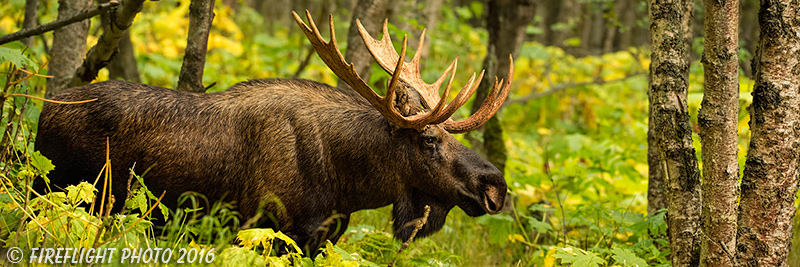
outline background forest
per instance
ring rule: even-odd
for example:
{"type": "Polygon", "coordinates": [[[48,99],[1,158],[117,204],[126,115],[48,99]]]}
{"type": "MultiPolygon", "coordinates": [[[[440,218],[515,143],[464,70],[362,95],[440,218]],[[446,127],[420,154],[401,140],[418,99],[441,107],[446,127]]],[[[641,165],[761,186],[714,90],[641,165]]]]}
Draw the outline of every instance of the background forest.
{"type": "MultiPolygon", "coordinates": [[[[347,35],[354,13],[372,11],[378,26],[386,17],[397,48],[403,34],[411,38],[408,56],[423,48],[423,79],[434,80],[456,56],[460,56],[454,87],[459,89],[472,73],[488,68],[490,76],[506,76],[493,54],[514,53],[514,85],[499,114],[481,130],[455,136],[504,170],[510,196],[503,213],[472,218],[457,208],[451,212],[442,231],[407,245],[391,237],[391,207],[360,211],[353,216],[346,234],[312,264],[328,266],[477,266],[671,266],[664,197],[648,200],[648,77],[651,58],[648,1],[571,0],[493,1],[442,0],[418,1],[217,0],[215,4],[202,81],[207,93],[224,90],[236,83],[255,78],[302,78],[337,85],[338,79],[319,58],[290,15],[307,9],[319,22],[332,13],[340,48],[350,51],[353,41],[347,35]],[[511,21],[520,41],[490,41],[501,27],[492,22],[494,1],[528,13],[511,21]],[[415,39],[425,27],[427,31],[426,46],[417,49],[415,39]]],[[[0,84],[4,85],[2,117],[3,146],[0,197],[0,238],[4,247],[195,247],[216,250],[216,261],[228,266],[299,263],[311,265],[310,259],[298,259],[298,250],[287,254],[273,253],[273,242],[292,242],[279,233],[250,227],[236,217],[229,204],[219,203],[212,211],[189,209],[169,211],[157,206],[158,193],[141,187],[125,201],[126,215],[95,214],[77,204],[91,201],[102,190],[87,183],[68,188],[65,192],[39,196],[26,189],[32,179],[43,179],[54,166],[33,148],[42,101],[11,94],[52,97],[51,85],[45,75],[53,75],[54,35],[50,32],[25,40],[0,45],[0,84]],[[171,222],[163,229],[153,229],[148,220],[168,214],[171,222]],[[234,246],[237,237],[244,242],[234,246]]],[[[107,68],[100,69],[96,80],[121,79],[177,89],[189,32],[189,1],[146,1],[119,43],[119,52],[107,68]]],[[[753,73],[751,62],[758,40],[758,1],[740,1],[739,51],[739,110],[737,118],[739,177],[744,169],[750,137],[748,106],[752,103],[753,73]]],[[[687,101],[697,159],[701,159],[698,113],[703,98],[704,4],[698,0],[692,8],[687,101]]],[[[0,36],[58,19],[60,1],[1,0],[0,36]],[[23,12],[37,1],[32,17],[23,12]]],[[[91,18],[85,47],[79,47],[81,55],[97,43],[103,33],[100,15],[91,18]]],[[[377,88],[383,88],[388,77],[376,63],[360,72],[377,88]]],[[[800,265],[800,250],[793,248],[789,255],[789,266],[800,265]]],[[[467,103],[454,117],[469,117],[472,103],[467,103]]]]}

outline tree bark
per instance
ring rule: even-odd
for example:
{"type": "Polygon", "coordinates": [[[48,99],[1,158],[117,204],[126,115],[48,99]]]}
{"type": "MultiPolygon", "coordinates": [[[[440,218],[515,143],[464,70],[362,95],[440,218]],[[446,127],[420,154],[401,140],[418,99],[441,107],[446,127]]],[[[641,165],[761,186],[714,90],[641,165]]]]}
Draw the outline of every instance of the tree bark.
{"type": "MultiPolygon", "coordinates": [[[[29,29],[35,27],[37,23],[38,19],[38,12],[37,14],[39,4],[39,0],[26,0],[25,11],[25,16],[23,22],[22,29],[29,29]]],[[[27,47],[31,47],[33,44],[33,37],[22,38],[21,42],[27,47]]]]}
{"type": "MultiPolygon", "coordinates": [[[[581,13],[584,6],[577,0],[565,0],[560,3],[555,3],[561,5],[555,22],[560,23],[565,27],[558,29],[553,29],[548,40],[552,45],[559,47],[564,47],[564,41],[571,36],[576,36],[578,31],[576,21],[580,20],[581,13]]],[[[548,25],[544,27],[552,27],[553,23],[548,25]]]]}
{"type": "Polygon", "coordinates": [[[559,46],[561,44],[556,42],[556,30],[554,30],[552,26],[559,22],[560,12],[562,5],[564,5],[563,1],[557,0],[546,0],[541,2],[544,8],[542,8],[543,23],[541,25],[543,32],[542,43],[545,45],[559,46]]]}
{"type": "Polygon", "coordinates": [[[659,150],[654,131],[654,122],[652,105],[649,109],[648,136],[648,164],[649,168],[648,181],[648,214],[652,215],[660,210],[668,208],[668,198],[666,188],[667,188],[661,158],[662,153],[659,150]]]}
{"type": "MultiPolygon", "coordinates": [[[[120,38],[117,44],[118,51],[116,55],[112,57],[107,67],[109,74],[109,79],[119,79],[138,83],[141,82],[130,36],[130,30],[125,30],[120,38]]],[[[112,26],[111,17],[109,13],[103,13],[101,16],[101,22],[104,30],[112,26]]],[[[99,0],[100,3],[105,3],[110,0],[99,0]]]]}
{"type": "MultiPolygon", "coordinates": [[[[364,44],[358,31],[358,28],[355,22],[358,18],[366,30],[377,39],[382,28],[382,24],[387,17],[389,0],[359,0],[353,9],[353,15],[349,29],[347,41],[347,48],[345,52],[345,60],[353,64],[357,73],[366,81],[369,81],[371,66],[374,60],[364,44]]],[[[337,87],[342,88],[350,88],[346,83],[339,79],[337,87]]]]}
{"type": "Polygon", "coordinates": [[[706,237],[702,238],[701,249],[701,266],[734,266],[735,262],[734,254],[736,246],[736,209],[738,193],[737,183],[739,178],[737,131],[739,106],[738,59],[738,28],[739,6],[736,1],[721,2],[713,0],[705,0],[705,47],[702,59],[704,67],[704,95],[698,117],[702,145],[703,175],[702,191],[703,195],[702,203],[703,231],[706,237]]]}
{"type": "MultiPolygon", "coordinates": [[[[422,21],[424,21],[424,26],[428,31],[431,36],[435,36],[435,30],[441,11],[443,0],[431,0],[427,1],[423,11],[424,16],[422,21]]],[[[425,42],[422,48],[417,48],[422,50],[421,58],[427,58],[430,52],[431,42],[425,42]]]]}
{"type": "Polygon", "coordinates": [[[137,83],[141,82],[133,47],[131,40],[129,31],[125,31],[119,40],[117,47],[118,47],[118,54],[112,58],[107,67],[109,71],[109,79],[120,79],[137,83]]]}
{"type": "Polygon", "coordinates": [[[625,50],[632,45],[632,36],[635,28],[637,28],[636,22],[637,18],[636,5],[632,0],[623,0],[617,2],[619,13],[619,17],[621,29],[622,29],[619,35],[619,42],[618,46],[620,50],[625,50]]]}
{"type": "MultiPolygon", "coordinates": [[[[48,69],[48,74],[54,77],[47,80],[45,98],[51,98],[55,95],[66,89],[73,75],[80,65],[87,46],[86,41],[88,33],[90,20],[85,19],[84,20],[56,29],[54,33],[53,45],[50,52],[51,56],[48,69]]],[[[59,20],[70,17],[89,7],[93,1],[90,0],[59,0],[58,16],[59,20]]]]}
{"type": "Polygon", "coordinates": [[[189,15],[190,19],[186,49],[179,77],[177,89],[182,91],[201,92],[205,92],[205,88],[202,83],[208,40],[214,16],[214,0],[192,0],[189,7],[189,15]]]}
{"type": "Polygon", "coordinates": [[[116,10],[113,23],[109,23],[105,25],[103,33],[98,40],[97,44],[91,48],[82,64],[75,73],[69,85],[73,87],[84,85],[89,83],[96,78],[98,72],[108,64],[112,57],[116,54],[118,41],[127,31],[136,15],[141,11],[145,0],[127,0],[116,10]]]}
{"type": "MultiPolygon", "coordinates": [[[[649,168],[648,181],[648,214],[654,214],[660,210],[668,208],[668,204],[667,183],[662,162],[663,161],[662,157],[663,153],[659,149],[659,144],[654,129],[656,128],[655,123],[655,116],[652,103],[648,109],[648,134],[647,138],[648,144],[648,164],[649,168]]],[[[650,90],[648,91],[648,96],[652,98],[650,90]]],[[[652,81],[652,76],[650,78],[652,81]]]]}
{"type": "Polygon", "coordinates": [[[800,8],[796,1],[786,0],[763,0],[759,13],[760,37],[753,64],[755,83],[753,95],[753,102],[749,109],[750,115],[751,140],[741,186],[742,195],[738,211],[737,256],[740,265],[749,266],[786,266],[793,226],[792,219],[796,209],[794,204],[798,187],[798,158],[800,151],[800,71],[800,8]]]}
{"type": "MultiPolygon", "coordinates": [[[[522,44],[525,38],[525,31],[527,26],[532,20],[535,14],[535,7],[532,0],[494,0],[489,2],[487,18],[487,30],[489,34],[489,42],[486,57],[482,65],[486,71],[484,78],[476,91],[471,113],[476,113],[494,84],[494,78],[503,79],[507,77],[509,72],[509,55],[516,58],[519,53],[522,44]]],[[[484,131],[482,149],[477,149],[484,152],[488,160],[501,170],[504,170],[507,153],[502,137],[503,129],[499,122],[498,115],[494,115],[480,130],[484,131]]]]}
{"type": "Polygon", "coordinates": [[[687,37],[691,35],[687,30],[691,16],[692,0],[651,0],[649,9],[652,47],[651,63],[650,68],[651,72],[649,94],[653,136],[659,152],[659,166],[650,166],[650,168],[663,168],[668,198],[668,207],[667,220],[672,262],[674,266],[695,266],[699,265],[700,231],[700,174],[694,149],[692,145],[692,129],[686,99],[687,95],[689,67],[687,37]]]}

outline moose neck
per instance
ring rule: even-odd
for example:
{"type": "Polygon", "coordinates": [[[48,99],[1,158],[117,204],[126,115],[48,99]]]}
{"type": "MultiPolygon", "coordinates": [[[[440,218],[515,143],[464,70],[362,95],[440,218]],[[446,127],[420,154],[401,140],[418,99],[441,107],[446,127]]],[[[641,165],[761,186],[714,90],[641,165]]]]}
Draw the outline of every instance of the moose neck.
{"type": "Polygon", "coordinates": [[[370,209],[385,206],[394,203],[406,189],[403,181],[410,173],[410,168],[403,154],[409,148],[393,133],[387,120],[371,107],[367,106],[363,112],[352,112],[356,114],[351,122],[352,126],[332,136],[327,137],[330,142],[331,159],[337,178],[340,182],[339,187],[341,197],[337,204],[337,211],[344,212],[352,212],[363,209],[370,209]]]}

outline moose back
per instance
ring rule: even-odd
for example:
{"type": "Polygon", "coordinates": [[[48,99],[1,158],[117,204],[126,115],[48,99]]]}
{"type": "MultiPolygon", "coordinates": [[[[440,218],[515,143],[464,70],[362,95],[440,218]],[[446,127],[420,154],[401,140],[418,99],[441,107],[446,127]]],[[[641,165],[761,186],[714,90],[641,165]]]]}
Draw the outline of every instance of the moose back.
{"type": "Polygon", "coordinates": [[[280,229],[293,238],[302,247],[313,250],[326,240],[336,241],[345,229],[351,212],[393,204],[395,238],[409,239],[414,226],[413,221],[423,216],[425,205],[431,206],[428,221],[417,235],[426,236],[441,228],[450,209],[457,205],[472,217],[502,210],[507,187],[501,171],[456,140],[450,133],[468,131],[480,126],[493,115],[506,97],[511,81],[497,83],[478,113],[462,121],[454,121],[449,117],[477,87],[474,77],[448,106],[444,104],[450,89],[449,83],[443,98],[439,98],[438,89],[456,62],[432,85],[421,82],[417,55],[407,67],[389,43],[383,48],[362,29],[362,37],[380,64],[393,76],[385,97],[378,96],[344,61],[335,43],[323,42],[312,20],[309,27],[295,14],[299,24],[328,66],[354,89],[342,89],[303,79],[265,79],[243,82],[219,93],[192,93],[121,81],[107,81],[70,89],[54,98],[61,101],[98,99],[87,103],[68,105],[46,103],[41,115],[36,147],[57,166],[49,176],[52,184],[62,187],[95,178],[105,162],[107,139],[109,143],[112,177],[111,192],[116,200],[112,212],[120,211],[128,190],[127,177],[132,165],[139,174],[146,170],[145,183],[156,195],[165,192],[163,202],[174,209],[181,194],[188,191],[201,193],[211,201],[234,201],[245,220],[260,213],[269,214],[271,219],[258,226],[280,229]],[[394,57],[375,55],[378,49],[392,50],[394,57]]]}

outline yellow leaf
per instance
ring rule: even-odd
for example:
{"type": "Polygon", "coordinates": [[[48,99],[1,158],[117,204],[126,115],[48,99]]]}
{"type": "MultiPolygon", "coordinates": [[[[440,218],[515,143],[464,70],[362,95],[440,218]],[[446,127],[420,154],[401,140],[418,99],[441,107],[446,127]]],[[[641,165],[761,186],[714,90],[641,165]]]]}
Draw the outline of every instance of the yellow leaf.
{"type": "Polygon", "coordinates": [[[556,252],[556,248],[555,247],[551,247],[547,252],[547,253],[544,260],[544,267],[555,267],[556,265],[556,261],[557,259],[553,256],[556,252]]]}
{"type": "Polygon", "coordinates": [[[551,130],[547,128],[538,128],[537,131],[540,135],[549,135],[551,132],[551,130]]]}

